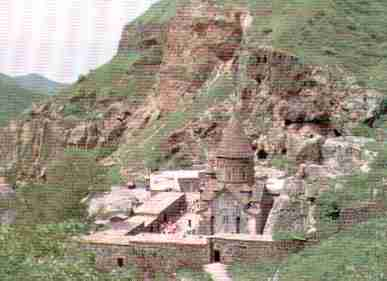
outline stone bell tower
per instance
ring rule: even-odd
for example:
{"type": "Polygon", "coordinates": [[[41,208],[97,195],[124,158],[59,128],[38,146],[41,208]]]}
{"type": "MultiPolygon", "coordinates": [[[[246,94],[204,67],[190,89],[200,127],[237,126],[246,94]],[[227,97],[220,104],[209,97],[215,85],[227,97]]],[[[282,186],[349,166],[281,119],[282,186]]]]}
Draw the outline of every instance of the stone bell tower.
{"type": "Polygon", "coordinates": [[[222,139],[216,153],[216,165],[217,179],[220,185],[226,185],[232,184],[240,185],[242,184],[251,186],[254,185],[255,180],[254,171],[254,152],[249,139],[246,135],[241,125],[241,121],[234,114],[233,116],[224,130],[222,139]]]}

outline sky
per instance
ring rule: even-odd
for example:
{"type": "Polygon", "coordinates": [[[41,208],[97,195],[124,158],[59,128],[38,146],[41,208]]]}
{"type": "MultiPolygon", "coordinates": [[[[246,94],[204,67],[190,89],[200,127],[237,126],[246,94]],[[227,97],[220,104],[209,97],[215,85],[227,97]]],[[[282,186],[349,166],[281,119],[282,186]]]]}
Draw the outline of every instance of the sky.
{"type": "Polygon", "coordinates": [[[80,74],[85,74],[90,70],[109,61],[114,55],[117,49],[123,26],[142,13],[158,0],[0,0],[0,72],[12,76],[33,73],[38,73],[52,80],[60,82],[74,82],[80,74]]]}

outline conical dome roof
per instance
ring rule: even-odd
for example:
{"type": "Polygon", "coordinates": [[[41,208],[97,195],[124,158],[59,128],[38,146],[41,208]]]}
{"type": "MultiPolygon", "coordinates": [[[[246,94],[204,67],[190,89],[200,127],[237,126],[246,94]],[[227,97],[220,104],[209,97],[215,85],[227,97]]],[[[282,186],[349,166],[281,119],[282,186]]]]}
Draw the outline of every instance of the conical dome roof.
{"type": "Polygon", "coordinates": [[[241,121],[234,115],[233,116],[224,130],[222,140],[217,151],[217,157],[232,158],[250,158],[254,156],[254,153],[249,139],[246,135],[241,125],[241,121]]]}

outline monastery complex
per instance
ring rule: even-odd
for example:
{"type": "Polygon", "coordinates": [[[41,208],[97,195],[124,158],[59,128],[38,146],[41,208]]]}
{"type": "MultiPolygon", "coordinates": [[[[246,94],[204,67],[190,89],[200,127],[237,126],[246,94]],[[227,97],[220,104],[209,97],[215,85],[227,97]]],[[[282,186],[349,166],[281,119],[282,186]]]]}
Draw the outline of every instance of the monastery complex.
{"type": "Polygon", "coordinates": [[[261,259],[280,258],[287,256],[289,252],[303,248],[306,241],[273,241],[271,235],[265,234],[265,228],[273,203],[273,198],[265,189],[264,184],[254,177],[254,153],[249,139],[245,134],[240,121],[233,116],[224,130],[222,141],[204,169],[155,172],[150,177],[150,198],[135,208],[132,215],[127,217],[115,217],[122,223],[120,228],[96,232],[81,239],[81,245],[95,252],[98,268],[109,270],[129,264],[134,264],[146,271],[168,270],[172,271],[179,267],[197,268],[209,263],[218,262],[227,264],[237,261],[248,261],[255,262],[261,259]]]}

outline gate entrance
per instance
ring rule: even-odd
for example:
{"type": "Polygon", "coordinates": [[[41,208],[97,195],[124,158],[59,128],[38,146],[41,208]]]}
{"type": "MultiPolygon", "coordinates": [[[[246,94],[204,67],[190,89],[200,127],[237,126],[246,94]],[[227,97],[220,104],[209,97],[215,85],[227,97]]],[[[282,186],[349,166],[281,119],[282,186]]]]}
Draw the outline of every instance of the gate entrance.
{"type": "Polygon", "coordinates": [[[219,250],[214,250],[214,262],[216,262],[216,263],[221,261],[221,257],[220,252],[219,250]]]}

